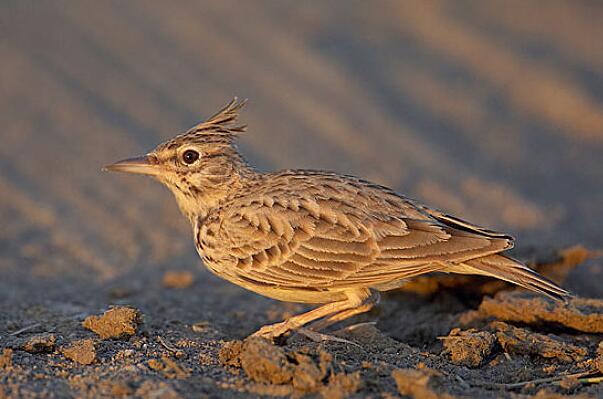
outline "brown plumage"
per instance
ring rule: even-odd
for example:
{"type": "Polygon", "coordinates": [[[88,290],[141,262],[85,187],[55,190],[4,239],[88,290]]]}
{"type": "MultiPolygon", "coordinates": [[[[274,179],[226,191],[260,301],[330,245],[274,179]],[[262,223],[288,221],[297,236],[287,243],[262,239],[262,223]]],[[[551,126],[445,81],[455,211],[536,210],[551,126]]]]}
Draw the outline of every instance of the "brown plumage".
{"type": "Polygon", "coordinates": [[[272,338],[321,318],[313,327],[317,329],[370,309],[378,300],[378,292],[397,288],[407,279],[433,271],[484,275],[498,278],[558,299],[568,296],[568,292],[533,271],[523,264],[506,256],[503,252],[513,247],[513,237],[486,229],[419,204],[389,189],[355,177],[321,171],[289,170],[272,173],[260,173],[247,164],[236,149],[235,138],[246,127],[235,124],[240,108],[245,104],[235,99],[212,117],[155,149],[145,156],[127,160],[108,166],[108,170],[152,175],[172,190],[181,209],[193,226],[197,250],[210,270],[226,280],[260,294],[283,301],[325,304],[307,313],[292,317],[282,323],[263,327],[256,334],[272,338]]]}

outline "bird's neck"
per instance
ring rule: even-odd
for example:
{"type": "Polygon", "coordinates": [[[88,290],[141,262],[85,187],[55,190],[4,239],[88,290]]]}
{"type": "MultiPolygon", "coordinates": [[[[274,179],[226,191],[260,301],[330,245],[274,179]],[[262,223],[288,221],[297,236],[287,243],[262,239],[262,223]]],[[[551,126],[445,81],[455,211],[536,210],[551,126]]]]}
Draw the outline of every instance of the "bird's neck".
{"type": "Polygon", "coordinates": [[[231,198],[241,192],[245,187],[262,175],[242,160],[241,164],[236,165],[224,173],[216,173],[216,175],[209,177],[197,187],[204,187],[187,191],[175,190],[173,191],[181,211],[193,226],[197,225],[197,221],[206,219],[209,214],[221,206],[231,198]]]}

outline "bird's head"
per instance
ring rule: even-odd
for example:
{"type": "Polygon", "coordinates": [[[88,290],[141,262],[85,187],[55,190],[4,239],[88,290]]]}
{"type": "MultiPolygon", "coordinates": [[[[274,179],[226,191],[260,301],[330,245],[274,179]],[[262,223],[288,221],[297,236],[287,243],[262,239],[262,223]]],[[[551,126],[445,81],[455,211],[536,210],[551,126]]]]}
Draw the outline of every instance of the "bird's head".
{"type": "Polygon", "coordinates": [[[240,187],[242,179],[253,172],[238,152],[234,142],[237,135],[245,130],[245,125],[235,125],[239,110],[244,106],[245,102],[235,99],[207,120],[196,125],[185,133],[159,145],[149,153],[138,157],[126,159],[104,167],[105,171],[111,171],[146,175],[154,177],[168,187],[174,194],[182,211],[191,221],[198,216],[202,215],[240,187]]]}

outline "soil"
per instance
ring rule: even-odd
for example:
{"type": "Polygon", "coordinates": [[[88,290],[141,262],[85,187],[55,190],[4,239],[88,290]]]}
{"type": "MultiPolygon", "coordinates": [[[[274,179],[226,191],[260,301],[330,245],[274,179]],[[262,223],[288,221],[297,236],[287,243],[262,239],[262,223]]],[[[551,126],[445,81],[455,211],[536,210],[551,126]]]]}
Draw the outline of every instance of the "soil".
{"type": "MultiPolygon", "coordinates": [[[[565,304],[553,302],[534,294],[504,286],[492,298],[470,288],[476,283],[462,276],[454,283],[450,276],[430,277],[442,288],[434,293],[418,294],[414,285],[405,290],[385,295],[383,303],[371,313],[327,333],[341,340],[316,343],[301,335],[293,334],[277,344],[258,338],[244,338],[251,326],[237,331],[236,324],[245,326],[246,315],[233,314],[217,323],[209,321],[187,322],[187,317],[161,317],[150,308],[146,312],[130,306],[116,305],[98,315],[80,315],[56,314],[49,318],[37,313],[41,323],[20,327],[3,339],[4,351],[0,361],[5,394],[9,396],[85,396],[182,397],[193,391],[203,394],[234,397],[250,395],[340,398],[384,394],[409,396],[417,398],[492,397],[511,397],[515,394],[540,397],[554,394],[593,397],[601,394],[599,383],[603,361],[603,344],[599,327],[602,300],[577,298],[565,304]]],[[[175,309],[192,288],[165,288],[163,292],[174,295],[166,299],[175,309]]],[[[149,306],[130,296],[128,302],[149,306]]],[[[268,311],[264,317],[280,318],[268,311]]],[[[162,277],[156,287],[165,286],[162,277]]],[[[563,258],[559,264],[568,265],[563,258]]]]}
{"type": "Polygon", "coordinates": [[[603,167],[603,92],[601,47],[603,8],[598,2],[455,1],[395,2],[248,2],[234,1],[126,2],[114,0],[57,2],[0,1],[0,385],[0,398],[224,398],[276,397],[427,398],[520,398],[603,397],[603,258],[603,167]],[[402,289],[385,294],[375,309],[325,332],[342,340],[317,343],[296,333],[275,344],[247,337],[262,326],[309,309],[303,305],[277,302],[246,291],[214,276],[199,263],[188,224],[168,191],[148,178],[102,174],[101,165],[140,154],[207,117],[234,96],[250,98],[241,120],[250,126],[239,146],[250,162],[263,170],[294,168],[326,169],[361,176],[473,222],[517,236],[515,256],[579,296],[565,304],[518,290],[500,281],[469,276],[431,275],[412,280],[402,289]]]}
{"type": "Polygon", "coordinates": [[[485,299],[480,305],[478,312],[486,317],[491,317],[501,320],[517,322],[534,325],[545,324],[554,324],[579,331],[598,334],[603,333],[603,301],[596,299],[577,298],[570,301],[569,304],[553,303],[542,298],[525,297],[504,293],[491,298],[485,299]]]}

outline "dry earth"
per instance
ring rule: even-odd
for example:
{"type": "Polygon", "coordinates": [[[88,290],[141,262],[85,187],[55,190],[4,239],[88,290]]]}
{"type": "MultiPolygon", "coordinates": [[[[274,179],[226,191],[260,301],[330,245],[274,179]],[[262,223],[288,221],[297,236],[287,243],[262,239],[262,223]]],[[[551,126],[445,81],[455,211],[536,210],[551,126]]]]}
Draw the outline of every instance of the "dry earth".
{"type": "Polygon", "coordinates": [[[263,395],[382,397],[553,397],[557,394],[601,397],[603,261],[592,252],[603,248],[603,46],[603,5],[599,2],[559,1],[291,2],[287,1],[215,2],[180,1],[176,7],[161,1],[2,1],[0,5],[0,338],[0,397],[252,397],[263,395]],[[187,225],[166,190],[146,179],[101,174],[102,164],[143,152],[208,115],[234,95],[251,99],[243,118],[251,126],[240,147],[262,169],[293,167],[325,168],[366,177],[399,190],[422,201],[518,237],[517,256],[533,264],[583,298],[561,307],[487,279],[428,277],[410,283],[405,290],[387,295],[376,310],[354,322],[377,322],[334,333],[359,345],[331,342],[317,345],[296,334],[280,345],[241,340],[257,328],[305,308],[264,299],[219,280],[199,266],[187,225]]]}

